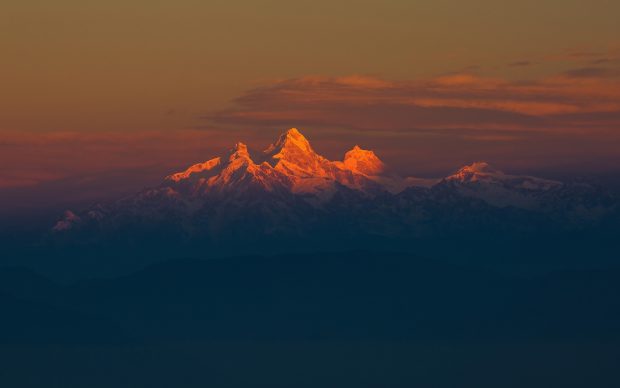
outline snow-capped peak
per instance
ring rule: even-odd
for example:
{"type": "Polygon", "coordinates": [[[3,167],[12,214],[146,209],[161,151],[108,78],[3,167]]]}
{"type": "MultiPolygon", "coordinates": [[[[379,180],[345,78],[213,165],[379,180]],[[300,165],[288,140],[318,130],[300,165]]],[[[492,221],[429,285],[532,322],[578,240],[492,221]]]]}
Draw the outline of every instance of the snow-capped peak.
{"type": "Polygon", "coordinates": [[[271,145],[263,152],[275,158],[280,158],[284,156],[283,153],[294,150],[300,151],[306,153],[315,153],[308,140],[295,128],[291,128],[281,135],[276,142],[271,145]]]}
{"type": "Polygon", "coordinates": [[[471,182],[495,179],[502,179],[506,174],[490,166],[488,162],[479,161],[463,167],[453,174],[445,178],[448,181],[471,182]]]}
{"type": "Polygon", "coordinates": [[[251,158],[247,147],[244,143],[238,142],[233,149],[230,150],[229,162],[230,161],[231,162],[235,160],[240,159],[251,161],[251,158]]]}
{"type": "Polygon", "coordinates": [[[274,167],[277,167],[280,161],[284,161],[296,164],[303,164],[311,160],[317,160],[323,158],[313,150],[308,140],[295,128],[291,128],[280,136],[277,141],[269,146],[263,153],[263,158],[274,167]]]}
{"type": "Polygon", "coordinates": [[[347,152],[345,155],[343,164],[346,169],[364,174],[370,176],[376,176],[381,174],[385,169],[384,163],[377,157],[373,151],[369,150],[365,150],[356,145],[355,144],[354,148],[347,152]]]}
{"type": "Polygon", "coordinates": [[[263,153],[263,159],[278,171],[290,176],[298,178],[333,178],[331,171],[334,168],[333,163],[315,152],[307,139],[295,128],[291,128],[279,137],[277,141],[269,146],[263,153]]]}
{"type": "Polygon", "coordinates": [[[561,182],[540,178],[523,175],[510,175],[492,167],[486,162],[475,162],[470,165],[465,166],[461,168],[455,173],[443,179],[448,182],[454,182],[467,184],[471,183],[475,183],[499,185],[520,189],[536,191],[543,190],[548,190],[555,187],[562,186],[561,182]]]}
{"type": "Polygon", "coordinates": [[[510,175],[494,168],[485,162],[476,162],[470,165],[462,167],[455,173],[443,179],[439,186],[448,185],[455,189],[462,195],[481,199],[490,204],[500,207],[510,206],[522,208],[534,208],[540,205],[540,195],[562,186],[562,182],[523,175],[510,175]]]}

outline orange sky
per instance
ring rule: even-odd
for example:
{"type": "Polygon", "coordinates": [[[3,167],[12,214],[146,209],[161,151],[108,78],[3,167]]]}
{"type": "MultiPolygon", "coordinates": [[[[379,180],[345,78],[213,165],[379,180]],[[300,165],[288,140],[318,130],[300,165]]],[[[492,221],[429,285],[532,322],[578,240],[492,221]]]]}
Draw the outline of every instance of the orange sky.
{"type": "Polygon", "coordinates": [[[154,183],[162,173],[212,157],[240,139],[260,149],[287,127],[300,127],[319,151],[334,159],[356,143],[375,150],[392,167],[403,174],[434,175],[448,172],[474,160],[485,159],[507,170],[612,170],[620,164],[620,3],[609,0],[527,0],[502,2],[487,0],[285,1],[281,0],[249,1],[149,1],[5,0],[0,13],[0,191],[43,186],[76,178],[85,179],[84,192],[116,179],[118,188],[154,183]]]}

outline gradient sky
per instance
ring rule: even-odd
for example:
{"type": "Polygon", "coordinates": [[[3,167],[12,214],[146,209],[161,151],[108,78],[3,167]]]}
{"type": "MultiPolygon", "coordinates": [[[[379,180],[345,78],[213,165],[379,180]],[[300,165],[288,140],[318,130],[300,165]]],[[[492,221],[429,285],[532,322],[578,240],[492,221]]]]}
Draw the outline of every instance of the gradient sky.
{"type": "Polygon", "coordinates": [[[620,166],[620,1],[612,0],[531,0],[509,1],[484,0],[286,1],[277,0],[253,1],[39,0],[5,0],[0,7],[0,194],[6,206],[29,192],[30,198],[69,186],[76,199],[92,192],[102,196],[157,182],[161,174],[212,157],[239,140],[261,149],[287,127],[299,127],[310,139],[318,151],[335,159],[355,144],[373,149],[398,172],[425,176],[445,174],[470,161],[485,159],[507,171],[612,170],[620,166]]]}

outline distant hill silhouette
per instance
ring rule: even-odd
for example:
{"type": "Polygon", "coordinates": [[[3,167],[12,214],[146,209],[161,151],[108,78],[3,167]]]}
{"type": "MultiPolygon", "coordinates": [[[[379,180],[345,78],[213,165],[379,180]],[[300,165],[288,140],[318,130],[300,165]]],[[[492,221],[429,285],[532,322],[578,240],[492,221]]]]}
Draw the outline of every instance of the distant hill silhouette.
{"type": "MultiPolygon", "coordinates": [[[[473,341],[535,339],[575,339],[616,338],[620,333],[620,271],[566,271],[530,278],[510,277],[464,265],[457,266],[401,254],[375,254],[360,252],[346,254],[261,257],[248,257],[199,261],[177,260],[150,267],[132,275],[116,279],[83,281],[69,286],[56,286],[25,271],[3,270],[0,277],[5,278],[9,272],[13,282],[4,282],[0,287],[6,305],[12,306],[11,322],[22,319],[26,328],[33,324],[43,325],[37,314],[46,319],[51,315],[71,327],[75,321],[94,322],[121,328],[134,339],[147,340],[207,339],[212,340],[335,340],[358,339],[434,341],[439,340],[473,341]]],[[[101,338],[100,332],[93,332],[93,339],[101,338]]]]}
{"type": "Polygon", "coordinates": [[[0,384],[13,387],[129,387],[200,386],[245,387],[279,386],[432,387],[474,386],[481,387],[615,386],[619,380],[615,369],[620,341],[620,271],[565,271],[530,277],[507,276],[469,266],[449,264],[408,255],[353,252],[347,254],[258,256],[211,260],[176,260],[152,266],[134,274],[114,279],[84,280],[68,285],[56,285],[26,270],[6,269],[0,270],[0,307],[4,313],[0,325],[0,384]]]}

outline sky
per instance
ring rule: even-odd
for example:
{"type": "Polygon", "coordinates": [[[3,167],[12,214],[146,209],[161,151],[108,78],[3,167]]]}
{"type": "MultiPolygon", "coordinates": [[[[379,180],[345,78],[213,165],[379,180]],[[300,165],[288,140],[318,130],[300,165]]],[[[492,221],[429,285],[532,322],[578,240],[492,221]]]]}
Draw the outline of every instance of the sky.
{"type": "Polygon", "coordinates": [[[355,144],[374,150],[394,171],[404,175],[441,176],[475,160],[486,160],[503,170],[517,172],[616,171],[620,165],[620,16],[620,2],[613,0],[459,0],[310,1],[254,0],[97,1],[79,0],[5,0],[0,7],[0,196],[3,207],[19,203],[33,205],[51,197],[76,200],[110,196],[154,184],[170,172],[223,153],[239,140],[261,150],[286,128],[297,127],[309,138],[316,150],[330,158],[339,158],[355,144]]]}

